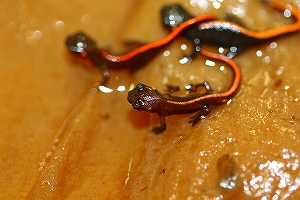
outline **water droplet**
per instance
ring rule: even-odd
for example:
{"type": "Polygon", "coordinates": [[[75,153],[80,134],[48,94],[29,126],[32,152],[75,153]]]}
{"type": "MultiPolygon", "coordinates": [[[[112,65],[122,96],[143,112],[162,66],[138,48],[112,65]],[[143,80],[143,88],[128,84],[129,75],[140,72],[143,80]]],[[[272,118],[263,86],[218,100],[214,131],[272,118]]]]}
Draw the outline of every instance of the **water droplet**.
{"type": "Polygon", "coordinates": [[[258,50],[256,53],[257,56],[260,57],[263,55],[262,51],[258,50]]]}
{"type": "Polygon", "coordinates": [[[50,158],[53,154],[52,152],[47,152],[46,154],[46,158],[50,158]]]}
{"type": "Polygon", "coordinates": [[[277,43],[276,42],[272,42],[270,45],[270,46],[271,49],[275,49],[277,47],[277,43]]]}
{"type": "Polygon", "coordinates": [[[92,21],[92,20],[91,16],[87,15],[83,15],[85,16],[82,16],[81,21],[84,25],[89,25],[92,21]]]}
{"type": "Polygon", "coordinates": [[[233,157],[228,154],[224,154],[221,158],[218,159],[217,164],[217,168],[219,175],[219,186],[224,189],[227,189],[231,190],[237,187],[238,177],[236,163],[233,157]]]}
{"type": "Polygon", "coordinates": [[[65,26],[65,23],[63,21],[57,20],[59,21],[56,21],[54,26],[55,28],[55,29],[59,30],[63,30],[65,26]]]}

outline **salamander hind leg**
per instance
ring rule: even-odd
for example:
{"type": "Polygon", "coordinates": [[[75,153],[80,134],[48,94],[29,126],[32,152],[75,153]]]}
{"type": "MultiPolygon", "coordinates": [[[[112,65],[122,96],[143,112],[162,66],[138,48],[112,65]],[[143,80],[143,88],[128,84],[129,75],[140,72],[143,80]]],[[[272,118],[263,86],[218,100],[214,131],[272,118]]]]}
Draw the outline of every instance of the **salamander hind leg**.
{"type": "MultiPolygon", "coordinates": [[[[193,52],[189,55],[183,56],[179,61],[180,64],[186,64],[191,63],[194,58],[199,54],[201,48],[200,47],[200,41],[199,39],[199,43],[197,43],[194,41],[194,48],[193,52]]],[[[196,38],[195,40],[198,41],[196,38]]]]}
{"type": "Polygon", "coordinates": [[[211,113],[212,109],[216,106],[213,104],[207,104],[203,106],[199,112],[195,115],[191,117],[189,122],[192,123],[192,126],[196,125],[199,121],[205,118],[206,118],[207,115],[211,113]]]}

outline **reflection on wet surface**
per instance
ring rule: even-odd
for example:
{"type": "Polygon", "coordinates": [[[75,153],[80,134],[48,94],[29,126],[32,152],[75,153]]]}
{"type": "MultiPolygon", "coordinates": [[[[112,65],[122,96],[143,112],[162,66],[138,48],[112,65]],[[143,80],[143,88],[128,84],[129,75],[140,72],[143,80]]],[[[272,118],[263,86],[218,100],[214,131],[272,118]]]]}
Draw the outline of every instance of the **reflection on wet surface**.
{"type": "MultiPolygon", "coordinates": [[[[235,58],[241,67],[243,75],[241,87],[237,95],[231,102],[217,109],[203,122],[192,128],[188,122],[188,116],[171,116],[167,118],[168,131],[161,135],[152,134],[149,129],[158,122],[156,116],[133,111],[126,99],[131,84],[143,82],[164,90],[166,84],[180,85],[182,89],[186,84],[208,81],[216,91],[221,91],[228,86],[228,80],[232,75],[222,63],[211,61],[199,56],[190,64],[180,64],[178,60],[191,52],[191,46],[185,39],[179,39],[167,47],[148,65],[132,74],[112,70],[112,78],[106,87],[99,88],[96,83],[102,79],[98,70],[84,64],[71,62],[66,53],[64,42],[66,35],[80,29],[92,33],[105,48],[113,49],[117,33],[121,33],[121,40],[147,41],[162,38],[166,32],[152,15],[166,2],[162,1],[144,1],[129,14],[120,15],[127,9],[132,8],[133,4],[118,2],[111,11],[111,3],[80,1],[63,1],[31,2],[27,1],[5,2],[0,7],[3,31],[0,39],[3,46],[1,56],[3,66],[0,75],[0,82],[2,86],[0,93],[1,126],[0,155],[0,176],[3,183],[0,189],[0,199],[9,197],[18,199],[34,197],[46,199],[78,199],[84,197],[92,199],[154,199],[224,199],[228,198],[243,199],[297,199],[299,195],[299,97],[299,66],[298,45],[299,33],[276,39],[248,50],[235,58]],[[144,13],[148,23],[139,23],[144,13]],[[134,27],[123,32],[126,25],[134,27]]],[[[190,1],[186,4],[194,15],[209,12],[223,15],[226,11],[240,17],[247,25],[260,30],[289,23],[289,19],[283,19],[282,15],[264,8],[259,1],[190,1]]]]}
{"type": "Polygon", "coordinates": [[[217,170],[219,174],[219,186],[224,189],[232,190],[236,188],[237,187],[238,177],[237,168],[236,163],[233,157],[227,154],[225,154],[220,158],[218,159],[217,166],[217,170]]]}

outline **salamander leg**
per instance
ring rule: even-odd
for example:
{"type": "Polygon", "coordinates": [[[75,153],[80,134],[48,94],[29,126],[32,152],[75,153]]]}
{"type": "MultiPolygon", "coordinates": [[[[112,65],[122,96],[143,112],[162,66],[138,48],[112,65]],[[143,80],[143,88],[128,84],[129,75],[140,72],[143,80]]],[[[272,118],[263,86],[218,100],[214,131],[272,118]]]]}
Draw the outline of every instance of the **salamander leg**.
{"type": "Polygon", "coordinates": [[[205,82],[197,84],[186,84],[185,87],[186,90],[189,91],[195,92],[197,89],[201,87],[205,87],[206,91],[205,95],[206,94],[212,94],[213,92],[211,88],[209,83],[206,80],[205,82]]]}
{"type": "Polygon", "coordinates": [[[199,54],[200,50],[201,49],[199,44],[195,43],[194,46],[195,44],[195,48],[193,52],[189,55],[182,57],[179,61],[180,64],[185,64],[189,63],[199,54]]]}
{"type": "Polygon", "coordinates": [[[224,20],[232,22],[240,26],[247,28],[240,18],[239,18],[235,15],[228,13],[226,14],[225,15],[224,20]]]}
{"type": "Polygon", "coordinates": [[[206,118],[207,115],[211,113],[212,109],[216,106],[213,104],[207,104],[205,105],[204,105],[202,109],[195,115],[191,117],[189,122],[192,123],[192,127],[193,126],[196,124],[202,119],[206,118]]]}
{"type": "Polygon", "coordinates": [[[237,47],[233,46],[229,48],[224,49],[227,50],[223,53],[221,54],[228,56],[226,57],[232,58],[236,56],[238,54],[246,48],[241,47],[237,47]]]}
{"type": "MultiPolygon", "coordinates": [[[[186,84],[185,87],[186,91],[191,92],[196,92],[199,88],[204,87],[206,90],[205,94],[212,94],[213,92],[211,88],[209,83],[206,80],[205,82],[196,84],[186,84]]],[[[179,91],[181,89],[177,86],[168,85],[166,86],[167,88],[167,92],[166,94],[170,96],[172,94],[175,92],[179,91]]]]}
{"type": "Polygon", "coordinates": [[[162,132],[166,129],[165,116],[160,116],[160,119],[161,125],[156,127],[153,127],[151,131],[155,133],[156,134],[158,134],[162,132]]]}
{"type": "Polygon", "coordinates": [[[102,86],[105,86],[110,76],[110,74],[107,68],[106,67],[102,67],[103,80],[100,82],[102,86]]]}
{"type": "Polygon", "coordinates": [[[171,95],[171,94],[180,90],[180,88],[178,86],[166,85],[167,89],[167,95],[171,95]]]}

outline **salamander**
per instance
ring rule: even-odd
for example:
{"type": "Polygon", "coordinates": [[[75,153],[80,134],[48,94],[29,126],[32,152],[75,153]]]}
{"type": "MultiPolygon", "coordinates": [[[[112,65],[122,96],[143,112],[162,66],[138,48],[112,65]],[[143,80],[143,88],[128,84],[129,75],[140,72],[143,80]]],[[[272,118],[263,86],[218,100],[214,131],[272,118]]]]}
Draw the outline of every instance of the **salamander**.
{"type": "Polygon", "coordinates": [[[212,108],[219,104],[226,102],[233,96],[238,89],[241,77],[241,73],[239,68],[237,64],[231,59],[224,55],[212,53],[202,49],[199,51],[205,56],[215,59],[220,60],[228,64],[232,69],[234,73],[234,76],[231,87],[226,91],[221,93],[213,93],[210,88],[207,82],[203,83],[207,90],[209,94],[197,94],[184,97],[179,97],[173,96],[169,93],[167,94],[163,94],[156,89],[141,83],[137,84],[137,85],[133,90],[129,91],[127,99],[134,109],[139,110],[145,111],[158,114],[160,118],[160,126],[155,127],[151,130],[156,134],[163,132],[166,128],[165,116],[177,114],[182,114],[193,113],[198,111],[198,113],[192,117],[190,121],[193,125],[197,124],[200,120],[204,118],[210,113],[212,108]]]}
{"type": "Polygon", "coordinates": [[[144,65],[159,52],[159,50],[169,44],[185,30],[190,29],[197,26],[197,24],[210,20],[216,19],[216,16],[212,15],[205,15],[197,17],[188,20],[184,22],[177,27],[165,37],[159,40],[142,46],[126,54],[117,56],[118,55],[113,55],[103,50],[97,46],[96,42],[92,39],[86,34],[82,32],[78,32],[74,34],[69,36],[66,40],[66,44],[71,53],[78,55],[83,58],[90,60],[93,64],[99,67],[102,71],[104,78],[102,84],[104,86],[109,76],[108,68],[130,68],[131,70],[135,70],[144,65]]]}
{"type": "MultiPolygon", "coordinates": [[[[190,60],[198,54],[200,49],[200,44],[208,44],[215,45],[219,47],[229,48],[229,52],[227,54],[228,57],[232,58],[240,52],[249,47],[259,44],[276,37],[289,33],[299,31],[300,27],[300,12],[294,7],[288,4],[281,2],[277,0],[265,0],[264,3],[273,8],[283,11],[289,11],[294,18],[295,18],[295,22],[291,24],[258,32],[250,30],[238,24],[229,21],[221,20],[213,20],[201,23],[196,27],[192,29],[185,30],[183,34],[186,38],[192,42],[195,48],[194,52],[187,59],[190,60]]],[[[175,4],[176,5],[167,6],[163,7],[161,11],[162,22],[170,31],[182,23],[186,20],[189,20],[194,17],[190,14],[179,5],[175,4]]]]}
{"type": "Polygon", "coordinates": [[[172,31],[164,38],[155,42],[144,45],[126,54],[118,56],[110,54],[98,47],[95,41],[90,38],[87,34],[80,32],[69,36],[66,41],[66,45],[71,52],[89,60],[95,65],[99,67],[102,71],[104,78],[101,85],[105,84],[109,76],[108,68],[129,68],[135,70],[147,63],[152,58],[164,47],[174,40],[178,36],[183,35],[193,42],[195,48],[194,52],[185,60],[189,61],[199,53],[201,44],[211,44],[224,47],[235,47],[226,55],[232,58],[240,51],[248,47],[278,36],[292,32],[298,31],[300,28],[300,13],[296,8],[276,0],[264,1],[270,6],[277,9],[282,10],[288,9],[296,20],[295,23],[281,27],[275,28],[260,32],[255,32],[232,22],[216,19],[217,17],[213,15],[206,15],[194,17],[184,10],[181,6],[173,7],[170,13],[170,8],[166,7],[163,12],[163,16],[164,22],[172,31]]]}

